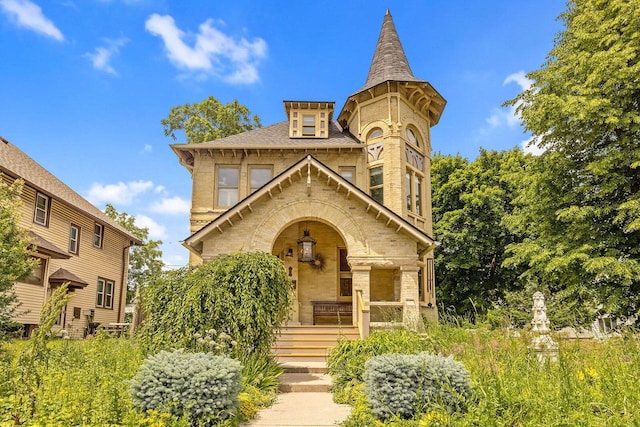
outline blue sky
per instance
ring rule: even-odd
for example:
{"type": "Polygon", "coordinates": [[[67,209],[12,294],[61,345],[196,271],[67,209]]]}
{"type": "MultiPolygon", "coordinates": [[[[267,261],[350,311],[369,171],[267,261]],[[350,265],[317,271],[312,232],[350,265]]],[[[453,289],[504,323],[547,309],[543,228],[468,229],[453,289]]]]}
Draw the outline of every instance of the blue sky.
{"type": "Polygon", "coordinates": [[[525,74],[540,67],[562,26],[556,18],[566,8],[563,0],[494,0],[481,2],[457,0],[404,1],[380,0],[293,2],[285,1],[119,0],[0,0],[0,134],[101,209],[108,203],[136,217],[136,223],[150,228],[151,238],[163,240],[164,261],[172,267],[186,264],[189,256],[180,241],[188,236],[188,217],[191,183],[188,171],[179,165],[160,124],[172,106],[201,101],[211,95],[226,103],[238,99],[267,125],[286,120],[282,100],[334,100],[338,111],[348,96],[364,84],[385,12],[389,7],[414,75],[431,83],[448,101],[440,123],[431,130],[433,151],[475,158],[480,148],[501,150],[515,147],[528,140],[512,110],[500,106],[528,85],[525,74]]]}

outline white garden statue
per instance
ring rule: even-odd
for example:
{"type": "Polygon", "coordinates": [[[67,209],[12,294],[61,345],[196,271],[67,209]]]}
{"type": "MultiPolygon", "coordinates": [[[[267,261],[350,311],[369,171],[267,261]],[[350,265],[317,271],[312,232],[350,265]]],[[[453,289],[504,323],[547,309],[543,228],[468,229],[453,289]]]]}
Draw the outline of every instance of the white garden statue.
{"type": "Polygon", "coordinates": [[[546,308],[544,296],[540,291],[533,294],[533,307],[532,334],[533,332],[532,346],[540,362],[544,362],[545,360],[549,360],[553,362],[557,361],[558,351],[558,344],[554,342],[550,335],[549,325],[549,321],[546,314],[546,308]]]}

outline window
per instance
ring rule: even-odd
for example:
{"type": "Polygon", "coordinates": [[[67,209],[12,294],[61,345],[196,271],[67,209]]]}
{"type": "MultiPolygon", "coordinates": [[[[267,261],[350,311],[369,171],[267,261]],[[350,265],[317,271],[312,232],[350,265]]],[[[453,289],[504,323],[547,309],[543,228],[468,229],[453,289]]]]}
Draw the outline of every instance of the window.
{"type": "Polygon", "coordinates": [[[81,315],[81,308],[79,307],[74,307],[73,310],[73,318],[76,319],[80,319],[81,315]]]}
{"type": "Polygon", "coordinates": [[[48,220],[50,208],[50,198],[40,192],[36,193],[36,197],[34,215],[34,222],[41,225],[46,226],[48,225],[48,220]]]}
{"type": "Polygon", "coordinates": [[[422,215],[423,211],[422,200],[423,200],[422,195],[422,176],[413,170],[411,169],[407,169],[405,182],[406,196],[406,207],[408,211],[414,212],[418,215],[422,215]]]}
{"type": "Polygon", "coordinates": [[[80,228],[79,226],[73,224],[72,223],[70,227],[69,246],[68,251],[73,254],[78,254],[79,250],[80,228]]]}
{"type": "Polygon", "coordinates": [[[339,171],[342,178],[343,178],[347,181],[353,184],[354,183],[355,173],[355,168],[353,167],[340,167],[339,171]]]}
{"type": "Polygon", "coordinates": [[[412,180],[412,176],[411,172],[407,171],[406,174],[405,186],[406,190],[406,209],[409,211],[413,211],[413,207],[412,180]]]}
{"type": "Polygon", "coordinates": [[[422,215],[422,196],[421,198],[422,190],[422,179],[420,176],[416,175],[414,177],[415,210],[416,214],[421,215],[422,215]]]}
{"type": "Polygon", "coordinates": [[[408,141],[412,144],[417,147],[420,147],[420,140],[417,136],[415,131],[411,128],[407,128],[406,131],[406,136],[408,141]]]}
{"type": "Polygon", "coordinates": [[[370,180],[369,187],[371,197],[377,201],[382,204],[384,199],[383,196],[383,166],[373,167],[374,168],[369,169],[370,180]]]}
{"type": "Polygon", "coordinates": [[[94,223],[94,228],[93,245],[98,248],[102,248],[103,244],[104,229],[103,225],[102,225],[98,223],[94,223]]]}
{"type": "Polygon", "coordinates": [[[370,140],[381,138],[383,135],[383,133],[382,129],[378,128],[374,128],[374,129],[370,131],[367,137],[368,142],[370,140]]]}
{"type": "Polygon", "coordinates": [[[271,179],[272,175],[272,166],[250,166],[250,193],[252,193],[265,184],[271,179]]]}
{"type": "Polygon", "coordinates": [[[234,205],[238,202],[239,194],[239,168],[237,167],[218,167],[217,188],[217,207],[229,207],[234,205]]]}
{"type": "Polygon", "coordinates": [[[113,308],[113,300],[114,282],[103,278],[99,278],[97,285],[97,292],[96,307],[109,308],[113,308]]]}
{"type": "Polygon", "coordinates": [[[302,135],[305,136],[315,136],[315,127],[316,119],[315,115],[303,115],[303,124],[302,135]]]}
{"type": "Polygon", "coordinates": [[[28,283],[41,286],[44,284],[44,273],[46,264],[46,260],[42,258],[34,257],[36,263],[34,267],[31,274],[24,282],[28,283]]]}
{"type": "Polygon", "coordinates": [[[339,291],[339,297],[343,299],[352,297],[352,274],[349,265],[347,261],[347,252],[346,248],[339,248],[339,291]]]}

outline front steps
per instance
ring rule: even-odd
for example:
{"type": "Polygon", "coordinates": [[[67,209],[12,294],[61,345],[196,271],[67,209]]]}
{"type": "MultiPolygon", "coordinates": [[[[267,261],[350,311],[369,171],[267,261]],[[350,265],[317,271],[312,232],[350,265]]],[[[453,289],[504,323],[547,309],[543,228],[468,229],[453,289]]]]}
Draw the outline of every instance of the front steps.
{"type": "Polygon", "coordinates": [[[316,326],[306,326],[287,326],[282,328],[275,344],[272,348],[272,352],[280,362],[309,362],[322,363],[325,367],[329,352],[337,343],[340,338],[350,339],[354,340],[359,338],[359,333],[357,328],[353,326],[334,326],[330,325],[316,326]]]}

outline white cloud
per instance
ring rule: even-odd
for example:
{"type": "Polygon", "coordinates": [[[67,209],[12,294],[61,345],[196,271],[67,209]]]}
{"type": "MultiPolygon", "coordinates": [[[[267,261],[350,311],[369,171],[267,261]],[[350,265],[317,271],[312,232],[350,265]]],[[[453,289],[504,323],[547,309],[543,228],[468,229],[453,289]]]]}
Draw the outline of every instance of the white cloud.
{"type": "Polygon", "coordinates": [[[536,156],[538,156],[542,154],[546,151],[544,148],[541,148],[537,145],[536,144],[539,138],[533,137],[529,139],[521,142],[521,147],[524,152],[536,156]]]}
{"type": "MultiPolygon", "coordinates": [[[[213,26],[214,21],[210,19],[201,24],[196,35],[188,35],[177,27],[172,16],[166,15],[153,14],[146,20],[145,27],[151,34],[162,38],[169,58],[178,68],[197,73],[216,76],[228,82],[247,84],[254,83],[259,80],[258,63],[267,55],[267,44],[262,38],[256,38],[251,42],[243,38],[236,40],[213,26]],[[193,41],[193,47],[188,44],[189,40],[193,41]]],[[[220,26],[221,21],[214,22],[220,26]]]]}
{"type": "Polygon", "coordinates": [[[503,86],[513,82],[517,83],[520,87],[522,91],[528,90],[534,82],[526,77],[526,73],[521,69],[519,72],[513,73],[506,77],[503,83],[503,86]]]}
{"type": "Polygon", "coordinates": [[[165,226],[158,223],[153,219],[145,215],[139,214],[135,216],[135,223],[138,227],[147,228],[149,231],[149,238],[152,240],[164,240],[168,238],[167,230],[165,226]]]}
{"type": "MultiPolygon", "coordinates": [[[[515,105],[510,106],[507,108],[494,108],[491,115],[485,119],[486,123],[491,127],[497,127],[505,125],[509,127],[517,127],[520,123],[520,118],[517,112],[517,110],[519,103],[515,105]]],[[[526,73],[522,70],[507,76],[503,82],[503,86],[507,85],[511,83],[515,83],[520,86],[521,91],[528,90],[534,82],[526,77],[526,73]]]]}
{"type": "Polygon", "coordinates": [[[41,8],[30,0],[0,0],[0,6],[6,14],[14,18],[18,26],[26,28],[52,38],[58,41],[64,41],[64,37],[61,31],[57,28],[53,22],[44,15],[41,8]]]}
{"type": "Polygon", "coordinates": [[[129,40],[125,38],[111,39],[104,38],[106,45],[104,46],[97,47],[93,53],[87,53],[83,56],[91,60],[94,68],[117,76],[117,73],[110,63],[113,56],[118,54],[121,47],[123,47],[129,40]]]}
{"type": "Polygon", "coordinates": [[[145,152],[150,153],[154,150],[153,149],[152,145],[148,144],[145,144],[143,150],[145,152]]]}
{"type": "Polygon", "coordinates": [[[104,185],[100,183],[93,183],[86,196],[89,201],[97,206],[105,203],[111,203],[125,206],[130,205],[136,196],[145,192],[153,187],[153,182],[139,180],[127,183],[119,182],[116,184],[108,184],[104,185]]]}
{"type": "Polygon", "coordinates": [[[151,205],[150,210],[151,211],[156,213],[172,215],[177,214],[185,214],[189,213],[190,209],[190,202],[178,196],[170,198],[165,198],[151,205]]]}

